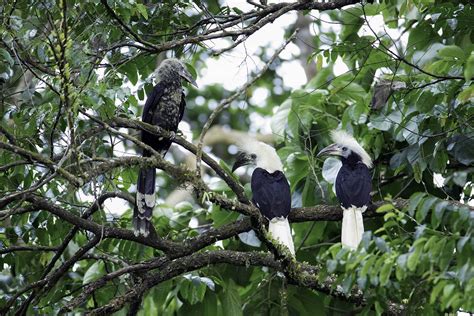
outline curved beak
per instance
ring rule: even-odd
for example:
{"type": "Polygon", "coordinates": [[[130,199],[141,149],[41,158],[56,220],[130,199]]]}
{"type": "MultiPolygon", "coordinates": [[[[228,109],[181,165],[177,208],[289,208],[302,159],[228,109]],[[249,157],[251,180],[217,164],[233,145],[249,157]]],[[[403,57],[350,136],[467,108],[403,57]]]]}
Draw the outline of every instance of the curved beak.
{"type": "Polygon", "coordinates": [[[322,149],[317,155],[317,157],[325,155],[331,155],[342,156],[342,151],[340,147],[336,144],[332,144],[322,149]]]}
{"type": "Polygon", "coordinates": [[[254,159],[248,154],[244,152],[240,151],[239,151],[237,155],[237,158],[232,168],[232,172],[233,172],[240,167],[243,166],[251,164],[254,162],[254,159]]]}
{"type": "Polygon", "coordinates": [[[183,78],[188,82],[197,88],[198,86],[195,80],[192,76],[190,72],[186,69],[183,69],[183,70],[180,74],[182,78],[183,78]]]}

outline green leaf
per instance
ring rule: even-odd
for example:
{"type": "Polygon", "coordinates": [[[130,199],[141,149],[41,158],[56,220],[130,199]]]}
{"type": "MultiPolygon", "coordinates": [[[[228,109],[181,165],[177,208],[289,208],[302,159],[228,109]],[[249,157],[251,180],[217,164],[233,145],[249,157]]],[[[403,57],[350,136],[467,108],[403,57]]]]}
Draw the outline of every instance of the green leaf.
{"type": "Polygon", "coordinates": [[[407,266],[410,271],[415,271],[416,268],[419,262],[419,259],[421,254],[422,246],[420,246],[416,248],[415,251],[410,254],[407,261],[407,266]]]}
{"type": "Polygon", "coordinates": [[[413,165],[412,166],[414,174],[414,178],[417,183],[421,183],[422,182],[423,172],[425,168],[425,164],[421,161],[418,161],[413,165]]]}
{"type": "Polygon", "coordinates": [[[370,128],[374,128],[378,130],[384,131],[388,131],[391,127],[392,125],[390,120],[384,115],[372,115],[368,124],[368,125],[370,128]]]}
{"type": "Polygon", "coordinates": [[[376,256],[372,256],[366,261],[363,267],[360,272],[360,275],[364,277],[368,274],[369,270],[372,268],[374,263],[376,259],[376,256]]]}
{"type": "Polygon", "coordinates": [[[430,304],[434,304],[438,296],[444,288],[447,282],[448,281],[443,280],[439,282],[438,283],[433,289],[430,296],[430,304]]]}
{"type": "Polygon", "coordinates": [[[375,243],[378,249],[383,252],[390,252],[390,249],[384,239],[379,237],[376,237],[375,239],[375,243]]]}
{"type": "Polygon", "coordinates": [[[241,298],[237,290],[237,288],[233,280],[229,280],[227,286],[222,294],[223,295],[222,302],[223,315],[236,316],[244,315],[243,314],[241,306],[242,306],[241,298]]]}
{"type": "Polygon", "coordinates": [[[280,105],[276,110],[275,114],[272,116],[271,121],[271,127],[272,131],[275,135],[279,135],[281,136],[285,135],[285,131],[287,127],[288,121],[288,117],[292,107],[292,103],[290,98],[280,105]]]}
{"type": "Polygon", "coordinates": [[[385,286],[388,282],[390,278],[390,276],[394,263],[394,262],[390,260],[391,261],[385,262],[380,272],[380,284],[381,286],[385,286]]]}
{"type": "Polygon", "coordinates": [[[474,140],[473,135],[469,134],[463,134],[465,133],[456,135],[449,139],[447,146],[448,151],[461,163],[467,166],[474,163],[474,140]]]}
{"type": "Polygon", "coordinates": [[[148,20],[148,16],[147,7],[144,5],[140,3],[136,3],[135,6],[138,11],[145,19],[146,20],[148,20]]]}
{"type": "Polygon", "coordinates": [[[352,275],[349,275],[345,277],[343,282],[342,285],[342,289],[345,294],[349,293],[352,287],[353,281],[353,279],[352,275]]]}
{"type": "Polygon", "coordinates": [[[328,272],[331,273],[335,272],[337,268],[338,262],[337,264],[337,260],[328,260],[326,263],[328,272]]]}
{"type": "Polygon", "coordinates": [[[449,204],[449,202],[445,201],[440,201],[440,202],[436,204],[434,214],[438,220],[441,220],[443,215],[444,211],[449,204]]]}
{"type": "Polygon", "coordinates": [[[448,45],[450,46],[446,46],[438,51],[438,55],[441,57],[457,59],[457,60],[464,61],[465,57],[466,57],[464,51],[459,47],[455,45],[448,45]]]}
{"type": "Polygon", "coordinates": [[[385,310],[381,304],[377,301],[376,301],[374,305],[375,307],[376,315],[382,315],[385,311],[385,310]]]}
{"type": "Polygon", "coordinates": [[[464,247],[469,240],[471,240],[471,237],[469,236],[465,236],[460,238],[457,244],[457,251],[459,252],[463,252],[461,251],[465,248],[464,247]]]}
{"type": "Polygon", "coordinates": [[[412,217],[414,213],[419,204],[423,199],[426,195],[426,193],[420,192],[416,192],[410,197],[409,204],[407,208],[408,212],[412,217]]]}
{"type": "Polygon", "coordinates": [[[14,62],[13,58],[10,55],[6,49],[0,48],[0,61],[2,61],[6,62],[11,66],[13,66],[14,62]]]}
{"type": "MultiPolygon", "coordinates": [[[[471,84],[470,86],[465,89],[460,93],[459,94],[457,98],[461,103],[465,103],[469,101],[474,99],[474,85],[471,84]]],[[[471,73],[471,77],[472,79],[472,75],[471,73]]]]}
{"type": "Polygon", "coordinates": [[[395,209],[394,205],[389,203],[388,204],[384,204],[377,208],[376,213],[385,213],[391,210],[395,209]]]}
{"type": "Polygon", "coordinates": [[[323,64],[323,56],[320,54],[318,54],[316,60],[317,60],[316,63],[316,68],[318,71],[318,72],[322,70],[323,64]]]}
{"type": "Polygon", "coordinates": [[[450,296],[454,290],[455,289],[455,285],[453,284],[449,284],[445,286],[443,290],[443,296],[446,297],[450,296]]]}
{"type": "Polygon", "coordinates": [[[464,76],[467,83],[469,83],[474,77],[474,51],[472,51],[466,62],[465,66],[464,67],[464,76]]]}
{"type": "Polygon", "coordinates": [[[418,210],[416,214],[416,218],[418,222],[422,222],[425,218],[432,206],[438,199],[435,197],[430,197],[426,199],[425,199],[418,210]]]}
{"type": "Polygon", "coordinates": [[[94,263],[89,267],[84,275],[83,280],[83,285],[91,282],[97,279],[101,276],[105,274],[105,267],[103,261],[99,261],[94,263]]]}
{"type": "Polygon", "coordinates": [[[138,81],[138,75],[137,68],[136,64],[132,61],[133,62],[128,62],[122,65],[119,69],[120,72],[125,74],[130,81],[133,85],[136,85],[138,81]]]}

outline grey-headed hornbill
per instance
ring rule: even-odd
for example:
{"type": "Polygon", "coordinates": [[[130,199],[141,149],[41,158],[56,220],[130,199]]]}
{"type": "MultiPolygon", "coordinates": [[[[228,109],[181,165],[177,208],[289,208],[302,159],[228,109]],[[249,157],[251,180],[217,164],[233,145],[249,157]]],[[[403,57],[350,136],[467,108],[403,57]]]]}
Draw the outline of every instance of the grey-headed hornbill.
{"type": "MultiPolygon", "coordinates": [[[[178,125],[183,116],[186,104],[185,97],[182,86],[182,79],[187,81],[196,86],[196,82],[183,63],[177,59],[171,58],[163,60],[157,69],[157,76],[159,81],[154,87],[152,91],[147,97],[142,116],[142,121],[159,127],[172,132],[177,132],[178,125]]],[[[142,235],[146,237],[150,232],[151,219],[155,202],[155,185],[156,169],[153,167],[140,169],[137,184],[136,206],[134,210],[133,223],[135,235],[142,235]]],[[[171,144],[171,139],[160,137],[143,130],[141,132],[141,141],[151,147],[164,156],[168,150],[171,144]]],[[[151,152],[143,149],[142,156],[147,157],[152,156],[151,152]]]]}
{"type": "Polygon", "coordinates": [[[321,150],[317,156],[326,155],[334,155],[340,157],[342,164],[337,174],[335,182],[336,195],[340,203],[343,210],[343,215],[341,237],[341,241],[342,245],[352,249],[357,248],[362,238],[364,231],[363,218],[362,214],[367,208],[370,202],[371,182],[371,177],[369,169],[372,167],[372,160],[368,154],[354,138],[353,136],[344,131],[332,131],[331,136],[334,143],[321,150]]]}
{"type": "Polygon", "coordinates": [[[247,140],[240,146],[242,151],[238,153],[236,161],[233,166],[232,171],[234,171],[241,166],[248,165],[256,165],[251,177],[252,201],[260,211],[269,221],[269,226],[268,230],[272,237],[277,240],[288,248],[293,256],[295,252],[290,226],[287,218],[291,209],[291,196],[289,183],[282,171],[283,167],[282,163],[274,148],[262,142],[251,140],[247,140]]]}

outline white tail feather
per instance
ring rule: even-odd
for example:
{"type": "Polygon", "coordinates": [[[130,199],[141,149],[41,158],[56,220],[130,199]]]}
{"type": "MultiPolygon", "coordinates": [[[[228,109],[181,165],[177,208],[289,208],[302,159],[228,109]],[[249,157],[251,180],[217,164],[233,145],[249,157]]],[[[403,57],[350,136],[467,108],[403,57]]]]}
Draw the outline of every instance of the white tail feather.
{"type": "Polygon", "coordinates": [[[353,249],[356,249],[361,241],[364,230],[363,218],[362,213],[366,210],[366,206],[360,208],[352,206],[347,209],[343,208],[343,215],[341,237],[341,242],[343,246],[353,249]]]}
{"type": "Polygon", "coordinates": [[[279,241],[288,248],[290,252],[294,257],[295,251],[290,226],[287,218],[278,217],[272,219],[269,224],[269,232],[273,238],[279,241]]]}

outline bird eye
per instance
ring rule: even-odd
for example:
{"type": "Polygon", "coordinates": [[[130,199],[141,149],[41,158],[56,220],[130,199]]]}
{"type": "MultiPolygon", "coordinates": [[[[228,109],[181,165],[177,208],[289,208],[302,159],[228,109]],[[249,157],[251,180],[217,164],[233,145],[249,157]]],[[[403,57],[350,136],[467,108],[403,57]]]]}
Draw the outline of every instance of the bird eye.
{"type": "Polygon", "coordinates": [[[347,149],[347,147],[342,147],[342,151],[346,151],[347,149]]]}
{"type": "Polygon", "coordinates": [[[250,155],[252,159],[256,159],[257,157],[257,155],[256,154],[252,154],[250,155]]]}

